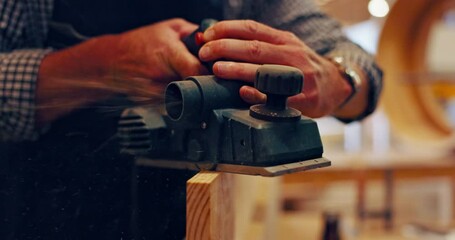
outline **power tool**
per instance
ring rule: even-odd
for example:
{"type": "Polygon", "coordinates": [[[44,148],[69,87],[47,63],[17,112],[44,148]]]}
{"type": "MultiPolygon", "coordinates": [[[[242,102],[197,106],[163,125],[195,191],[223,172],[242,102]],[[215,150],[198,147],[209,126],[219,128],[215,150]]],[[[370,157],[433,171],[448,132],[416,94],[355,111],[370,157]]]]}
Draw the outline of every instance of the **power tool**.
{"type": "MultiPolygon", "coordinates": [[[[134,155],[138,165],[180,169],[217,171],[252,175],[273,176],[330,166],[332,162],[322,157],[323,149],[317,123],[309,118],[302,116],[299,111],[287,106],[287,98],[300,93],[303,87],[304,76],[300,70],[292,67],[279,65],[262,65],[257,71],[254,87],[267,95],[267,103],[250,106],[240,98],[239,90],[245,83],[238,81],[221,79],[213,75],[192,76],[180,81],[170,82],[165,91],[165,113],[153,108],[138,107],[127,109],[123,112],[119,125],[118,135],[122,146],[122,151],[134,155]]],[[[202,45],[196,41],[198,33],[206,29],[200,28],[188,37],[191,45],[197,50],[192,51],[195,56],[202,45]]]]}

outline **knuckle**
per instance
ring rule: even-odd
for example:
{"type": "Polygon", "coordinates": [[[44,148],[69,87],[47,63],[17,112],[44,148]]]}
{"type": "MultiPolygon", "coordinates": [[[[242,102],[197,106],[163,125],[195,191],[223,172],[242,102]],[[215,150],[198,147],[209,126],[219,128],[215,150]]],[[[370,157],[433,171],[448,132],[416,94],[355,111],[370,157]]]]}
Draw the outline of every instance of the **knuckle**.
{"type": "Polygon", "coordinates": [[[243,64],[233,63],[231,66],[231,71],[237,75],[238,76],[244,76],[247,72],[247,71],[244,66],[243,64]]]}
{"type": "Polygon", "coordinates": [[[213,52],[215,55],[219,55],[225,53],[227,51],[228,47],[228,42],[226,42],[230,40],[223,39],[215,42],[214,41],[213,48],[213,52]]]}
{"type": "Polygon", "coordinates": [[[314,81],[316,77],[316,73],[313,71],[304,71],[305,82],[306,81],[314,81]]]}
{"type": "Polygon", "coordinates": [[[170,45],[166,44],[157,49],[158,50],[162,52],[163,54],[167,54],[171,56],[172,57],[178,56],[178,51],[170,45]]]}
{"type": "Polygon", "coordinates": [[[294,32],[289,31],[285,31],[285,35],[290,39],[297,39],[297,37],[294,32]]]}
{"type": "Polygon", "coordinates": [[[291,42],[296,40],[298,39],[296,35],[293,32],[287,31],[283,34],[284,36],[284,40],[291,42]]]}
{"type": "Polygon", "coordinates": [[[305,96],[306,96],[305,101],[305,105],[310,106],[312,106],[312,110],[311,108],[312,114],[311,112],[312,117],[320,117],[321,107],[323,107],[319,105],[321,104],[317,95],[314,91],[309,92],[311,93],[306,93],[305,96]]]}
{"type": "Polygon", "coordinates": [[[248,32],[249,31],[251,33],[257,33],[257,32],[259,28],[259,23],[255,21],[251,20],[244,20],[244,24],[248,32]]]}
{"type": "Polygon", "coordinates": [[[222,21],[217,23],[212,27],[213,31],[217,34],[216,35],[224,36],[226,32],[228,27],[228,23],[224,21],[222,21]]]}
{"type": "Polygon", "coordinates": [[[173,21],[178,22],[182,22],[186,21],[182,18],[178,17],[171,19],[173,21]]]}
{"type": "Polygon", "coordinates": [[[168,23],[173,24],[182,24],[186,21],[182,18],[173,18],[169,20],[168,23]]]}
{"type": "Polygon", "coordinates": [[[208,43],[211,45],[208,45],[213,53],[213,54],[218,55],[222,54],[226,50],[227,46],[226,40],[219,40],[217,41],[208,43]]]}
{"type": "Polygon", "coordinates": [[[276,41],[280,44],[294,43],[298,38],[294,33],[287,31],[283,31],[281,35],[280,33],[277,37],[276,41]]]}
{"type": "Polygon", "coordinates": [[[185,67],[188,72],[192,72],[196,71],[199,67],[199,64],[195,61],[189,61],[187,60],[184,66],[185,66],[185,67]]]}
{"type": "Polygon", "coordinates": [[[281,64],[286,65],[287,65],[299,68],[301,67],[308,66],[308,60],[306,55],[304,51],[301,50],[301,49],[291,45],[282,45],[284,46],[279,46],[276,50],[283,54],[278,55],[283,57],[279,58],[281,59],[281,64]]]}
{"type": "Polygon", "coordinates": [[[243,76],[247,74],[248,72],[246,68],[243,64],[235,64],[236,68],[235,66],[234,71],[236,71],[238,74],[243,76]]]}
{"type": "Polygon", "coordinates": [[[250,55],[250,56],[258,58],[261,54],[261,49],[260,42],[257,40],[251,40],[253,41],[249,41],[248,47],[248,51],[250,55]]]}
{"type": "Polygon", "coordinates": [[[321,73],[322,75],[321,69],[320,69],[316,67],[309,67],[308,66],[309,70],[304,69],[305,77],[306,78],[312,81],[316,81],[321,78],[321,73]]]}

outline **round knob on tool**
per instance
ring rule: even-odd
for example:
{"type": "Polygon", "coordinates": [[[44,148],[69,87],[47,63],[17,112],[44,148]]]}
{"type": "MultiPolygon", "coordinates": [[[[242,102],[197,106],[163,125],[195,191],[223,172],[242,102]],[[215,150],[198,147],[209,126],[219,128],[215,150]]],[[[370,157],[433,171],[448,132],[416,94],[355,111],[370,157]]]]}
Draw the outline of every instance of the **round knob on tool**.
{"type": "Polygon", "coordinates": [[[267,99],[266,104],[259,104],[250,107],[250,116],[259,119],[270,121],[294,121],[299,120],[301,115],[300,111],[292,108],[288,108],[286,104],[288,97],[298,94],[302,91],[303,83],[303,73],[298,69],[293,67],[278,65],[263,65],[256,71],[255,87],[260,91],[267,95],[267,99]]]}

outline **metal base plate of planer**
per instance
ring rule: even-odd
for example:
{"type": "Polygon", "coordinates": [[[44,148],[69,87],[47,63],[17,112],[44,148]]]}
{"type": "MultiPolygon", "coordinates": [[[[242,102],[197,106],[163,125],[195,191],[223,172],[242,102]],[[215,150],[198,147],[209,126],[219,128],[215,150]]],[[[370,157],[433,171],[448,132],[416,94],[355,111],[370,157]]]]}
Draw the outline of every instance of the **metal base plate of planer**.
{"type": "Polygon", "coordinates": [[[318,168],[331,166],[331,161],[325,158],[321,158],[306,160],[298,162],[269,166],[260,166],[240,165],[219,163],[197,162],[193,162],[170,160],[151,159],[142,157],[136,158],[136,164],[139,166],[147,166],[163,168],[167,168],[182,169],[198,171],[214,171],[232,173],[251,175],[256,175],[268,177],[280,176],[285,174],[299,172],[318,168]]]}

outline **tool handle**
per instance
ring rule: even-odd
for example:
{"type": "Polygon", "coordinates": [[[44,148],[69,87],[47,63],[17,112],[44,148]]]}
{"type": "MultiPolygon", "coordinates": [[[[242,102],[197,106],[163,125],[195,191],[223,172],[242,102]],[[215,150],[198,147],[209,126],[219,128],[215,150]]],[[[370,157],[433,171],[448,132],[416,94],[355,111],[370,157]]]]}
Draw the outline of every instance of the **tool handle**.
{"type": "MultiPolygon", "coordinates": [[[[211,19],[204,19],[196,30],[182,40],[188,49],[194,56],[198,57],[198,53],[200,49],[204,44],[203,35],[204,31],[208,29],[210,27],[218,22],[217,20],[211,19]]],[[[211,73],[214,62],[203,62],[204,65],[211,73]]]]}

